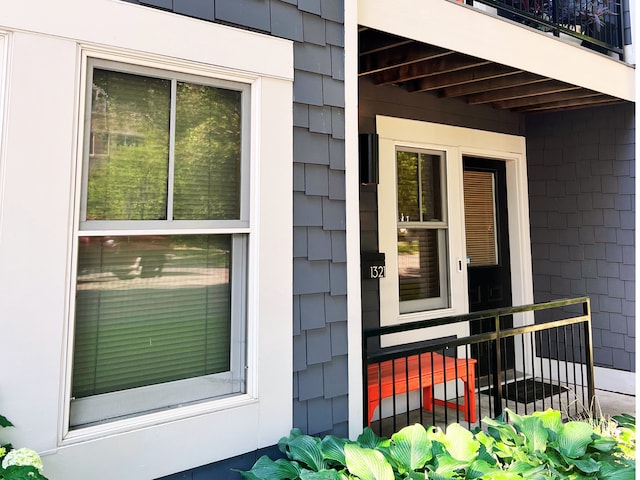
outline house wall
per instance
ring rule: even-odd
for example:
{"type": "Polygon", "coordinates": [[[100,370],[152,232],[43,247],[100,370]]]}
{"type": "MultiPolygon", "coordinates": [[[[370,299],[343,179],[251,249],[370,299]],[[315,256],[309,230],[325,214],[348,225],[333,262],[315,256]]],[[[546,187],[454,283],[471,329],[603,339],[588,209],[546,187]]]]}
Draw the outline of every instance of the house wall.
{"type": "MultiPolygon", "coordinates": [[[[454,99],[444,100],[428,94],[412,94],[395,87],[378,87],[364,77],[359,83],[359,133],[375,133],[375,115],[383,115],[471,128],[515,135],[524,135],[524,118],[519,114],[498,110],[486,105],[474,106],[467,105],[464,101],[454,99]]],[[[377,184],[363,184],[360,188],[360,209],[361,251],[378,251],[378,221],[377,184]]],[[[380,326],[379,293],[378,280],[362,280],[361,298],[363,322],[364,328],[375,328],[380,326]]]]}
{"type": "MultiPolygon", "coordinates": [[[[635,372],[635,120],[633,104],[620,105],[526,117],[527,154],[529,169],[530,212],[535,302],[586,295],[591,297],[594,359],[596,367],[635,372]]],[[[596,370],[596,386],[607,389],[607,378],[618,378],[603,371],[601,375],[596,370]]],[[[621,389],[625,385],[610,385],[621,389]]]]}
{"type": "MultiPolygon", "coordinates": [[[[218,0],[206,2],[195,0],[124,0],[202,19],[255,30],[294,41],[294,193],[293,302],[294,318],[293,426],[313,435],[333,434],[346,437],[348,432],[347,307],[345,184],[344,49],[344,5],[342,0],[218,0]]],[[[209,478],[230,478],[230,468],[248,469],[263,452],[259,451],[168,477],[184,479],[209,478]]]]}

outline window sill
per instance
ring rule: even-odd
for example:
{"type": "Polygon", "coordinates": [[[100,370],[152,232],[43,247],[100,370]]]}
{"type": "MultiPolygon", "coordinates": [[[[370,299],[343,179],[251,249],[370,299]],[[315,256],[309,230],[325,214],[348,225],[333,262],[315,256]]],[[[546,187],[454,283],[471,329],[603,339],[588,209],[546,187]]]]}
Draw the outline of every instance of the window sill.
{"type": "Polygon", "coordinates": [[[59,445],[64,446],[95,440],[106,436],[134,432],[138,430],[156,426],[171,422],[178,422],[195,417],[236,409],[259,403],[257,399],[247,394],[243,394],[232,397],[204,402],[195,404],[142,415],[137,415],[130,418],[115,421],[111,421],[98,425],[77,428],[66,432],[59,445]]]}

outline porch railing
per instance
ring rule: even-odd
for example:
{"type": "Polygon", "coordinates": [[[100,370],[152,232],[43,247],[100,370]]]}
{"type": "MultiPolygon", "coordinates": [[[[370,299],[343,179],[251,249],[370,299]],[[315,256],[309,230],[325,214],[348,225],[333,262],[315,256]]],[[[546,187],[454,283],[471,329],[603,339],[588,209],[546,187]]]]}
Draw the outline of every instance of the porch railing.
{"type": "Polygon", "coordinates": [[[363,334],[364,396],[364,422],[380,434],[388,435],[405,425],[416,423],[443,426],[453,422],[476,425],[486,416],[496,418],[506,407],[522,415],[551,408],[561,411],[565,417],[572,418],[585,414],[592,406],[594,398],[594,370],[592,350],[590,305],[589,298],[582,297],[499,309],[365,330],[363,334]],[[428,328],[444,325],[455,327],[466,326],[474,333],[463,337],[452,337],[388,346],[394,334],[410,332],[417,338],[428,338],[428,328]]]}
{"type": "MultiPolygon", "coordinates": [[[[602,53],[615,52],[623,61],[623,55],[625,19],[622,0],[464,0],[467,5],[494,8],[498,15],[551,34],[558,36],[565,35],[581,41],[583,46],[593,49],[602,53]]],[[[523,49],[523,54],[533,53],[523,49]]]]}

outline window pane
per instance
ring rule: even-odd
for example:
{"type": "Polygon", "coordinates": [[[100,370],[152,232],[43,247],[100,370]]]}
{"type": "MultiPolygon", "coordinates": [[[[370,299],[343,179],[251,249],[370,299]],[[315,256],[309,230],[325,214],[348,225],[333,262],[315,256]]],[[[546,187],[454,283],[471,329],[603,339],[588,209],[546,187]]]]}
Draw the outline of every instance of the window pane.
{"type": "Polygon", "coordinates": [[[89,164],[86,215],[87,220],[151,220],[166,219],[169,137],[170,81],[137,75],[94,69],[93,76],[91,111],[91,132],[89,136],[89,164]]]}
{"type": "MultiPolygon", "coordinates": [[[[231,287],[230,278],[232,237],[228,235],[194,235],[169,237],[153,236],[86,237],[79,238],[78,281],[76,299],[76,319],[72,395],[76,398],[229,371],[231,367],[231,287]]],[[[241,380],[224,386],[224,393],[240,392],[244,387],[241,380]]]]}
{"type": "Polygon", "coordinates": [[[397,154],[397,179],[398,201],[398,217],[400,221],[420,221],[419,195],[418,154],[413,152],[407,152],[399,151],[397,154]]]}
{"type": "Polygon", "coordinates": [[[177,88],[174,202],[174,219],[237,219],[240,215],[241,115],[241,92],[227,89],[179,82],[177,88]]]}
{"type": "Polygon", "coordinates": [[[464,191],[465,213],[466,245],[470,266],[488,266],[497,264],[497,247],[494,193],[494,177],[492,172],[464,171],[464,191]]]}
{"type": "Polygon", "coordinates": [[[440,155],[401,151],[397,151],[397,160],[398,202],[398,215],[399,221],[410,221],[414,222],[423,221],[444,221],[442,202],[441,175],[441,159],[440,155]]]}
{"type": "Polygon", "coordinates": [[[438,236],[438,229],[408,229],[400,228],[398,232],[398,265],[400,301],[418,300],[441,297],[440,280],[440,259],[438,236]]]}

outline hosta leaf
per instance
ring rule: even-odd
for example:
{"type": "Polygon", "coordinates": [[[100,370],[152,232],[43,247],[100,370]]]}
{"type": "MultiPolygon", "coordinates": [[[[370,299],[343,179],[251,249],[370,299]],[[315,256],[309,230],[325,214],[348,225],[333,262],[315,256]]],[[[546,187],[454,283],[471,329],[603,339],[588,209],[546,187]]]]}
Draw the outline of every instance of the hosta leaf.
{"type": "Polygon", "coordinates": [[[524,444],[524,438],[518,434],[518,433],[512,425],[485,417],[482,421],[489,426],[488,433],[495,439],[514,446],[519,446],[524,444]]]}
{"type": "Polygon", "coordinates": [[[533,452],[545,452],[548,441],[548,433],[540,419],[536,417],[525,417],[520,425],[520,431],[525,437],[526,446],[533,452]]]}
{"type": "Polygon", "coordinates": [[[457,471],[457,470],[466,469],[470,462],[458,460],[447,454],[443,454],[438,456],[435,460],[436,464],[436,468],[435,472],[439,474],[445,474],[457,471]]]}
{"type": "Polygon", "coordinates": [[[601,437],[593,441],[593,447],[601,452],[610,452],[614,449],[618,442],[614,438],[606,437],[601,437]]]}
{"type": "Polygon", "coordinates": [[[548,409],[543,412],[533,412],[532,416],[539,418],[542,422],[543,426],[548,429],[555,434],[559,433],[563,426],[561,412],[556,410],[548,409]]]}
{"type": "Polygon", "coordinates": [[[365,427],[362,433],[357,437],[357,442],[361,447],[366,448],[376,448],[387,441],[387,439],[377,436],[370,427],[365,427]]]}
{"type": "Polygon", "coordinates": [[[321,448],[321,443],[320,439],[306,435],[300,435],[289,442],[287,446],[290,458],[308,466],[311,470],[318,471],[324,469],[326,466],[321,448]]]}
{"type": "Polygon", "coordinates": [[[528,462],[524,461],[515,461],[506,469],[510,472],[517,473],[526,478],[530,478],[531,477],[536,475],[534,474],[540,473],[545,471],[545,465],[540,465],[532,464],[528,462]]]}
{"type": "Polygon", "coordinates": [[[328,435],[322,439],[321,446],[321,451],[323,455],[326,460],[331,460],[340,464],[344,466],[345,464],[344,445],[348,442],[345,440],[332,435],[328,435]]]}
{"type": "Polygon", "coordinates": [[[473,434],[457,423],[453,423],[448,426],[446,430],[447,448],[451,456],[458,460],[468,462],[474,459],[477,455],[481,443],[475,439],[473,434]]]}
{"type": "Polygon", "coordinates": [[[618,465],[609,463],[603,463],[600,470],[599,475],[599,479],[624,480],[634,480],[636,476],[635,466],[618,465]]]}
{"type": "Polygon", "coordinates": [[[300,480],[341,480],[342,477],[337,470],[322,470],[318,472],[308,470],[304,470],[300,472],[300,480]]]}
{"type": "Polygon", "coordinates": [[[409,472],[405,478],[405,479],[410,480],[425,480],[428,478],[425,473],[413,471],[414,472],[409,472]]]}
{"type": "Polygon", "coordinates": [[[492,465],[482,460],[475,460],[469,467],[465,478],[469,480],[474,479],[480,478],[486,475],[491,473],[500,471],[499,469],[492,465]]]}
{"type": "Polygon", "coordinates": [[[356,476],[361,480],[394,480],[394,475],[393,470],[382,454],[378,451],[361,447],[355,444],[346,444],[345,449],[346,464],[350,473],[356,476]]]}
{"type": "Polygon", "coordinates": [[[239,472],[243,479],[250,480],[286,480],[298,478],[299,468],[295,464],[283,459],[279,459],[275,461],[266,456],[261,456],[249,471],[245,471],[233,470],[239,472]]]}
{"type": "Polygon", "coordinates": [[[421,468],[432,458],[431,443],[423,426],[419,424],[415,424],[404,428],[391,436],[390,454],[399,465],[405,467],[405,471],[413,471],[421,468]]]}
{"type": "Polygon", "coordinates": [[[556,439],[558,450],[567,457],[576,459],[583,456],[586,452],[587,447],[592,441],[593,428],[588,424],[583,422],[572,421],[564,424],[556,439]]]}
{"type": "Polygon", "coordinates": [[[288,446],[289,442],[302,435],[301,431],[297,428],[293,428],[290,432],[289,437],[283,437],[279,440],[278,445],[279,450],[283,453],[287,454],[288,450],[288,446]]]}
{"type": "Polygon", "coordinates": [[[570,464],[571,463],[581,471],[586,474],[597,473],[600,469],[600,464],[592,458],[586,459],[579,459],[571,460],[570,464]]]}
{"type": "Polygon", "coordinates": [[[492,480],[520,480],[523,478],[519,475],[511,472],[505,471],[500,471],[500,470],[493,473],[488,477],[486,477],[492,480]]]}
{"type": "Polygon", "coordinates": [[[438,442],[442,444],[446,444],[446,437],[444,432],[438,427],[433,426],[426,429],[428,439],[433,442],[438,442]]]}

